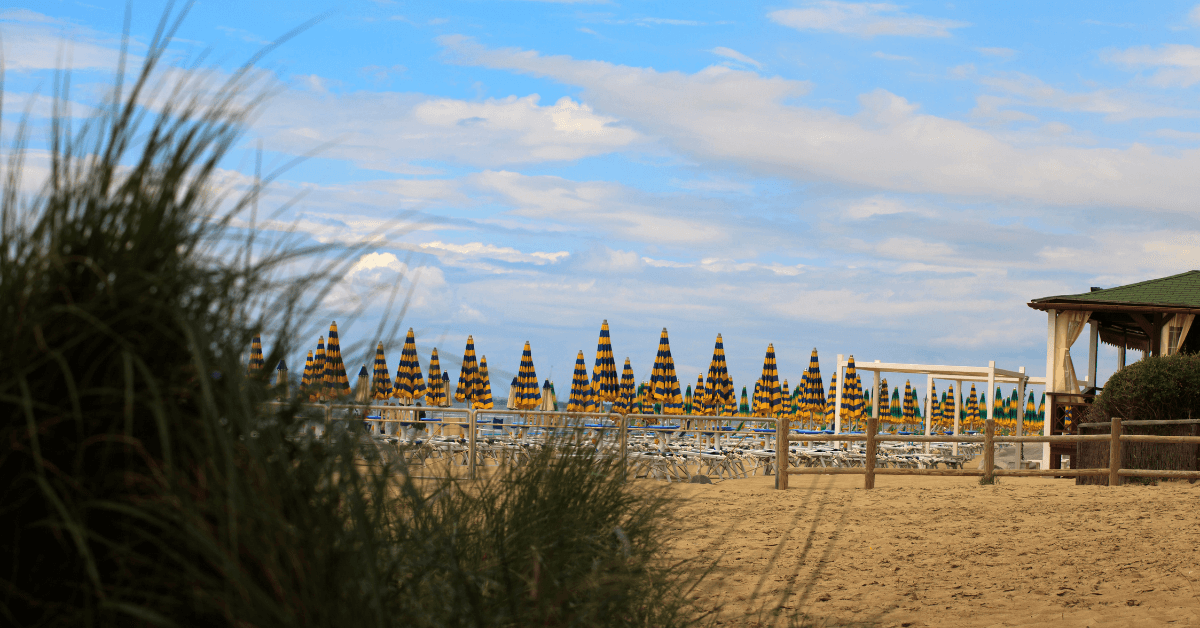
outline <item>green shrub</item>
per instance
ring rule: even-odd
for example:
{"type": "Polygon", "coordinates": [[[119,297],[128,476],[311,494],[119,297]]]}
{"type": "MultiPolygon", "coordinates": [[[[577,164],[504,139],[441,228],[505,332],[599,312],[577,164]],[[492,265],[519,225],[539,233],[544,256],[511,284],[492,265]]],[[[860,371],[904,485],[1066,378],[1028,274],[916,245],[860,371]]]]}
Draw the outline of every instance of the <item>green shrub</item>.
{"type": "MultiPolygon", "coordinates": [[[[606,460],[587,455],[559,457],[551,450],[474,484],[410,478],[403,465],[380,457],[371,440],[351,427],[325,442],[302,436],[296,404],[270,412],[262,402],[274,397],[264,375],[248,376],[241,358],[255,333],[279,339],[266,364],[275,365],[357,249],[299,248],[286,234],[263,245],[234,220],[252,220],[257,189],[237,199],[219,195],[217,170],[259,102],[249,67],[220,84],[193,70],[168,81],[157,67],[173,31],[165,19],[132,86],[118,82],[98,115],[76,130],[60,110],[51,131],[50,176],[31,199],[19,194],[22,143],[12,150],[0,212],[0,346],[6,347],[0,369],[0,473],[8,478],[0,505],[0,530],[5,550],[0,582],[0,616],[5,624],[59,626],[193,625],[286,626],[366,626],[683,625],[689,620],[678,566],[661,562],[660,498],[634,491],[606,460]],[[160,105],[153,113],[139,104],[156,97],[160,105]]],[[[68,101],[63,76],[57,102],[68,101]]]]}
{"type": "Polygon", "coordinates": [[[1150,357],[1136,362],[1115,373],[1109,378],[1091,410],[1089,420],[1105,421],[1116,415],[1127,420],[1160,420],[1200,418],[1200,354],[1177,354],[1172,356],[1150,357]]]}

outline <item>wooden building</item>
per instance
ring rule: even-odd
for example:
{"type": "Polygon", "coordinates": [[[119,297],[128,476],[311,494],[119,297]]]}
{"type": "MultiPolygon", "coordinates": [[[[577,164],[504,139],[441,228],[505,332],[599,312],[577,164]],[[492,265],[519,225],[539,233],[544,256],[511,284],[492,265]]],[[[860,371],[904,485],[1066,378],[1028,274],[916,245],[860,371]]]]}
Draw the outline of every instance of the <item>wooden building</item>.
{"type": "MultiPolygon", "coordinates": [[[[1047,312],[1048,318],[1047,355],[1047,409],[1044,428],[1044,434],[1075,433],[1070,417],[1080,417],[1099,391],[1096,385],[1096,358],[1099,341],[1118,348],[1118,369],[1125,367],[1127,350],[1141,351],[1143,356],[1168,355],[1181,351],[1200,352],[1200,334],[1189,335],[1194,318],[1200,311],[1200,271],[1193,270],[1181,274],[1105,289],[1093,288],[1086,293],[1045,297],[1029,301],[1029,307],[1047,312]],[[1087,326],[1089,333],[1086,377],[1079,378],[1069,350],[1087,326]]],[[[1074,454],[1074,445],[1053,446],[1045,444],[1043,460],[1049,459],[1049,468],[1061,468],[1061,456],[1074,454]]]]}

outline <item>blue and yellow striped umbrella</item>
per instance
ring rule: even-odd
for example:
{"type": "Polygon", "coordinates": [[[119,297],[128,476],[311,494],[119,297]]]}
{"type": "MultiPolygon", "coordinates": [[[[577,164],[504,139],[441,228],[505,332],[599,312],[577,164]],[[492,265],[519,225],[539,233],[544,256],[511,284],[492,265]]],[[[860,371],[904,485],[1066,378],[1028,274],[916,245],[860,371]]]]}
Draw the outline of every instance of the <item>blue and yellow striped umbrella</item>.
{"type": "Polygon", "coordinates": [[[842,393],[842,399],[841,418],[842,424],[848,426],[851,431],[857,430],[862,417],[863,401],[853,354],[848,359],[848,363],[845,372],[842,393]]]}
{"type": "Polygon", "coordinates": [[[319,337],[318,345],[314,359],[309,398],[310,401],[320,401],[324,399],[326,354],[326,348],[324,336],[319,337]]]}
{"type": "Polygon", "coordinates": [[[615,402],[619,394],[619,385],[615,362],[611,344],[609,324],[603,320],[597,344],[596,356],[591,379],[591,383],[596,393],[597,403],[610,402],[615,402]]]}
{"type": "Polygon", "coordinates": [[[956,405],[954,401],[955,397],[955,389],[953,384],[948,384],[942,405],[942,415],[940,424],[943,430],[947,430],[952,429],[954,422],[954,416],[956,405]]]}
{"type": "Polygon", "coordinates": [[[661,332],[659,347],[651,379],[651,393],[655,402],[661,403],[661,413],[669,415],[683,414],[683,400],[679,381],[677,377],[674,361],[671,353],[667,331],[665,326],[661,332]]]}
{"type": "Polygon", "coordinates": [[[791,394],[788,382],[785,378],[780,384],[780,404],[777,416],[781,418],[792,418],[791,405],[791,394]]]}
{"type": "Polygon", "coordinates": [[[442,397],[440,405],[442,407],[450,407],[451,405],[449,392],[450,386],[450,380],[448,372],[442,372],[442,397]]]}
{"type": "Polygon", "coordinates": [[[486,356],[479,356],[479,385],[475,401],[473,403],[473,409],[493,409],[494,405],[486,358],[486,356]]]}
{"type": "Polygon", "coordinates": [[[806,378],[804,391],[802,391],[802,410],[807,414],[809,421],[815,426],[819,422],[824,422],[827,406],[825,392],[819,364],[818,350],[814,347],[810,356],[810,361],[805,373],[806,378]]]}
{"type": "Polygon", "coordinates": [[[386,362],[383,344],[379,341],[374,360],[371,390],[372,398],[379,400],[387,399],[391,397],[393,389],[392,382],[389,369],[386,362]]]}
{"type": "Polygon", "coordinates": [[[906,380],[904,394],[902,402],[900,422],[906,426],[913,426],[916,422],[916,407],[918,402],[916,396],[915,390],[912,388],[910,380],[906,380]]]}
{"type": "Polygon", "coordinates": [[[721,407],[735,401],[734,389],[728,371],[721,333],[717,334],[714,346],[713,354],[708,373],[708,379],[705,387],[706,401],[716,407],[721,407]]]}
{"type": "Polygon", "coordinates": [[[542,396],[538,380],[532,359],[530,342],[526,341],[524,347],[518,371],[518,392],[517,409],[526,410],[535,410],[542,400],[542,396]]]}
{"type": "Polygon", "coordinates": [[[265,369],[265,363],[260,334],[255,334],[253,338],[248,366],[248,373],[252,375],[260,373],[265,369]]]}
{"type": "Polygon", "coordinates": [[[824,418],[825,424],[832,425],[834,422],[837,409],[836,406],[837,396],[837,372],[836,370],[831,374],[830,385],[828,391],[828,395],[826,399],[826,409],[824,418]]]}
{"type": "Polygon", "coordinates": [[[617,399],[613,404],[610,412],[627,414],[632,413],[632,410],[636,394],[635,385],[635,378],[629,358],[626,358],[620,380],[617,399]]]}
{"type": "Polygon", "coordinates": [[[447,400],[447,396],[437,348],[433,348],[429,362],[427,382],[427,392],[425,398],[426,405],[433,407],[441,407],[447,400]]]}
{"type": "Polygon", "coordinates": [[[370,402],[371,398],[371,375],[364,364],[360,368],[354,388],[354,399],[355,403],[365,404],[370,402]]]}
{"type": "Polygon", "coordinates": [[[756,391],[755,404],[753,410],[754,416],[767,417],[777,417],[782,408],[782,399],[775,352],[773,343],[768,345],[760,378],[760,389],[756,391]]]}
{"type": "Polygon", "coordinates": [[[416,348],[414,331],[411,327],[407,333],[406,339],[398,362],[393,385],[393,397],[397,399],[399,403],[406,405],[417,404],[423,404],[428,392],[416,348]]]}
{"type": "Polygon", "coordinates": [[[325,376],[326,395],[332,399],[343,397],[350,394],[351,390],[345,366],[342,359],[336,321],[332,321],[330,326],[326,349],[325,376]]]}
{"type": "Polygon", "coordinates": [[[454,396],[455,401],[466,403],[467,407],[472,407],[478,396],[481,384],[479,378],[479,367],[474,347],[473,336],[469,335],[463,357],[457,386],[454,396]]]}
{"type": "Polygon", "coordinates": [[[936,382],[933,382],[930,389],[929,410],[929,414],[928,421],[932,429],[937,430],[941,415],[941,409],[942,405],[939,399],[936,386],[936,382]]]}
{"type": "MultiPolygon", "coordinates": [[[[308,351],[300,384],[302,391],[306,391],[309,386],[311,386],[314,361],[314,355],[312,350],[308,351]]],[[[301,393],[303,396],[304,392],[301,393]]]]}
{"type": "Polygon", "coordinates": [[[596,412],[596,397],[592,382],[589,378],[585,362],[584,354],[581,349],[577,355],[566,411],[571,412],[596,412]]]}

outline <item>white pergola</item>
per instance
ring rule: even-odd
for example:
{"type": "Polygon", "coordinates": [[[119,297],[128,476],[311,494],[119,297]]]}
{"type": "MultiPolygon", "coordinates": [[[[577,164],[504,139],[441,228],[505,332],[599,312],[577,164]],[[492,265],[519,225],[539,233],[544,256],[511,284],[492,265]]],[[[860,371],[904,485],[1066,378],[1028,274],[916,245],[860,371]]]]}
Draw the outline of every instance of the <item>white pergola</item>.
{"type": "MultiPolygon", "coordinates": [[[[992,360],[986,367],[884,363],[877,360],[873,362],[855,362],[856,371],[870,371],[874,373],[872,391],[873,405],[872,416],[877,419],[883,403],[880,399],[881,386],[880,381],[882,372],[927,375],[925,402],[923,411],[924,433],[927,437],[933,432],[930,414],[934,379],[953,381],[958,392],[954,397],[954,419],[953,434],[958,435],[960,431],[960,408],[959,399],[962,389],[962,383],[986,382],[988,394],[993,394],[997,383],[1017,384],[1018,397],[1023,401],[1027,385],[1045,385],[1045,377],[1032,377],[1026,374],[1023,366],[1016,371],[997,368],[992,360]]],[[[838,383],[835,394],[834,433],[841,433],[841,417],[842,395],[848,363],[840,353],[837,357],[837,373],[838,383]]],[[[987,404],[987,419],[994,419],[994,402],[987,404]]],[[[1021,435],[1022,421],[1017,421],[1017,435],[1021,435]]],[[[1047,446],[1043,460],[1048,460],[1048,444],[1047,446]]],[[[957,455],[957,442],[952,447],[957,455]]]]}

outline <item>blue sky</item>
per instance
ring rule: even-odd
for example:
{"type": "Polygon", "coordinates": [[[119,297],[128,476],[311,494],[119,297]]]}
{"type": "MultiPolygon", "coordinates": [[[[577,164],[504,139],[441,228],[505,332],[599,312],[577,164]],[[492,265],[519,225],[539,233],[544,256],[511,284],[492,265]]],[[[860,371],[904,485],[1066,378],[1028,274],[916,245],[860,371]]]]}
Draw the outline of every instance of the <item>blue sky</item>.
{"type": "MultiPolygon", "coordinates": [[[[277,203],[304,191],[303,200],[283,217],[317,240],[354,240],[408,210],[422,221],[418,228],[360,260],[343,289],[327,302],[330,318],[371,294],[362,286],[420,276],[403,328],[414,326],[425,354],[434,345],[450,363],[471,333],[498,380],[515,370],[523,341],[530,340],[539,374],[566,383],[578,349],[592,357],[601,318],[609,320],[617,362],[629,356],[640,379],[648,376],[661,327],[667,327],[683,384],[707,367],[715,334],[722,333],[735,385],[753,385],[768,342],[775,345],[781,375],[796,383],[815,345],[827,373],[838,352],[862,360],[1018,367],[1043,374],[1045,316],[1025,306],[1029,299],[1167,275],[1200,267],[1200,101],[1200,9],[1194,3],[670,2],[263,2],[195,4],[171,51],[180,64],[208,49],[216,69],[228,72],[267,43],[316,15],[326,16],[262,62],[286,88],[269,101],[227,167],[249,174],[252,148],[261,140],[267,164],[280,163],[329,142],[319,156],[285,173],[269,198],[277,203]]],[[[45,1],[15,5],[0,16],[7,66],[6,105],[48,92],[62,50],[68,51],[77,101],[85,106],[112,75],[125,3],[45,1]]],[[[341,329],[351,366],[366,359],[380,306],[341,329]]],[[[138,2],[133,8],[134,54],[151,37],[162,5],[138,2]]],[[[1104,349],[1100,359],[1102,377],[1114,367],[1115,350],[1104,349]]]]}

